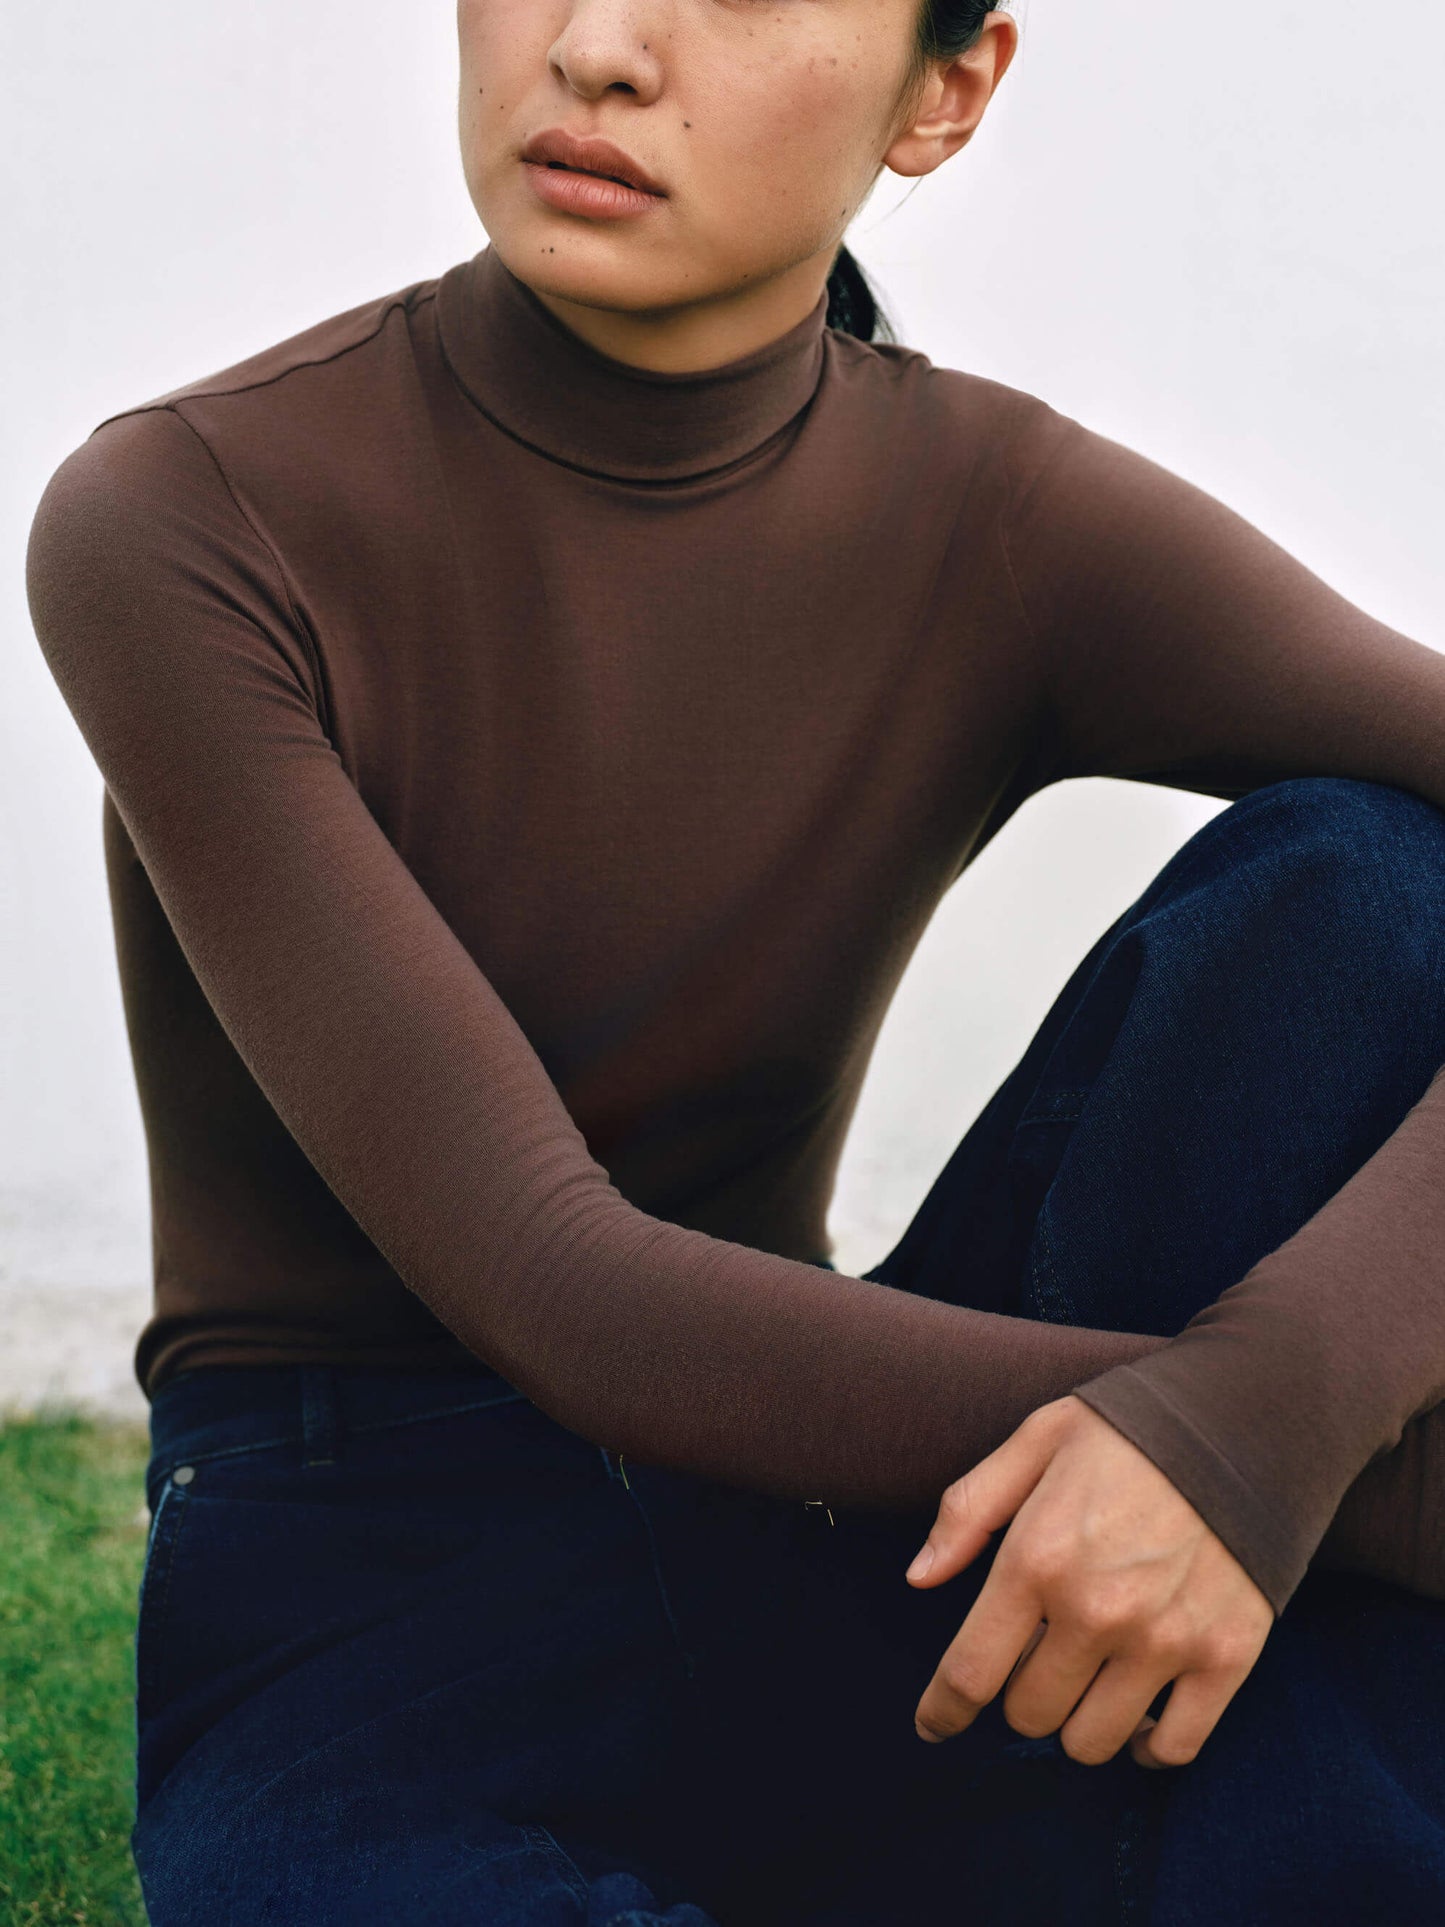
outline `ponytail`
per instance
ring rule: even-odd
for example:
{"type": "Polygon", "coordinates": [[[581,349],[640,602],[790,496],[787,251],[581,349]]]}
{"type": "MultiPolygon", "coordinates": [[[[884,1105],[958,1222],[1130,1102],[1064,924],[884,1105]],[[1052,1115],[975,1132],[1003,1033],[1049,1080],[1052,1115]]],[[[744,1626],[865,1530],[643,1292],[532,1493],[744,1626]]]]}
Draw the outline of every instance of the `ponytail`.
{"type": "Polygon", "coordinates": [[[840,247],[827,281],[828,302],[825,326],[866,340],[879,339],[894,341],[896,336],[859,264],[846,247],[840,247]]]}

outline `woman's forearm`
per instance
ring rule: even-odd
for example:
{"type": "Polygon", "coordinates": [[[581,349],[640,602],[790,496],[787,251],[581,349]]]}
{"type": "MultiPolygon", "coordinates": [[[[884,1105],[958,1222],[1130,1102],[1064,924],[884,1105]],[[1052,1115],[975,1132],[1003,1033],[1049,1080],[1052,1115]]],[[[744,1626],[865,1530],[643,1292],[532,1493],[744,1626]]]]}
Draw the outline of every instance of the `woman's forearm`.
{"type": "Polygon", "coordinates": [[[1312,1569],[1353,1571],[1377,1577],[1432,1599],[1445,1599],[1445,1406],[1438,1406],[1409,1423],[1395,1449],[1371,1462],[1350,1486],[1312,1561],[1312,1569]]]}

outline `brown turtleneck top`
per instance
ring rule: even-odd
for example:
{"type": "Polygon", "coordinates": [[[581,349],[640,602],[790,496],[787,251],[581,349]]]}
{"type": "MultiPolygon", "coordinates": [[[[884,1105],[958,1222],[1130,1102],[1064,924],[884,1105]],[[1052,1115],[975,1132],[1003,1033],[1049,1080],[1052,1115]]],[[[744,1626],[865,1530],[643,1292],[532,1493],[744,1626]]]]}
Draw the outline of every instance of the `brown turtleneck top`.
{"type": "Polygon", "coordinates": [[[826,302],[770,345],[702,374],[653,374],[598,354],[563,326],[488,247],[466,264],[325,321],[225,371],[109,417],[56,470],[33,520],[27,576],[39,645],[103,775],[105,842],[125,1007],[150,1155],[156,1299],[134,1360],[147,1396],[183,1368],[316,1361],[421,1369],[486,1361],[566,1427],[618,1451],[785,1496],[920,1510],[1039,1404],[1073,1389],[1155,1459],[1281,1610],[1358,1473],[1420,1505],[1418,1436],[1445,1391],[1445,1081],[1437,1076],[1389,1140],[1318,1214],[1172,1340],[1012,1320],[818,1269],[836,1164],[885,1007],[942,894],[1029,795],[1069,776],[1116,775],[1232,798],[1286,775],[1339,773],[1399,784],[1445,807],[1445,658],[1364,614],[1216,499],[1021,391],[825,327],[826,302]]]}

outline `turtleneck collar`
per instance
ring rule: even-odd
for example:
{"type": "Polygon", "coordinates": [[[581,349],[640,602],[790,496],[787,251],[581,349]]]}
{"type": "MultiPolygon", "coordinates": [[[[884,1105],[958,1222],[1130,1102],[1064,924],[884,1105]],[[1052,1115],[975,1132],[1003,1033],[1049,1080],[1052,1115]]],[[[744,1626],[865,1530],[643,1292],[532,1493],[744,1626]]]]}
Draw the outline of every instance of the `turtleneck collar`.
{"type": "Polygon", "coordinates": [[[777,339],[728,363],[696,373],[647,371],[601,353],[561,323],[527,285],[510,271],[490,244],[476,256],[441,275],[436,304],[443,350],[455,377],[476,405],[501,428],[542,454],[583,471],[626,480],[668,481],[703,475],[750,454],[787,424],[811,399],[822,373],[827,291],[807,316],[777,339]]]}

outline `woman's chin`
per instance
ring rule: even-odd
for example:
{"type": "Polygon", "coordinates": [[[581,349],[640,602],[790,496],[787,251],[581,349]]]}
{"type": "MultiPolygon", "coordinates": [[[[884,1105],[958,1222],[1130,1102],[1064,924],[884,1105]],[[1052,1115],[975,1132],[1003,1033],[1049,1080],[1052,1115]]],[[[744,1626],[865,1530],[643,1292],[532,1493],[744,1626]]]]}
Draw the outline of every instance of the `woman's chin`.
{"type": "Polygon", "coordinates": [[[587,307],[639,314],[668,309],[693,298],[700,274],[689,272],[684,252],[673,242],[662,250],[648,248],[632,223],[594,222],[541,206],[525,211],[520,217],[483,222],[489,241],[510,271],[538,292],[587,307]]]}

